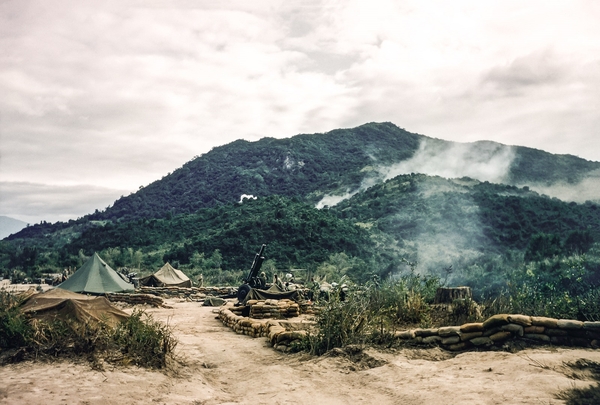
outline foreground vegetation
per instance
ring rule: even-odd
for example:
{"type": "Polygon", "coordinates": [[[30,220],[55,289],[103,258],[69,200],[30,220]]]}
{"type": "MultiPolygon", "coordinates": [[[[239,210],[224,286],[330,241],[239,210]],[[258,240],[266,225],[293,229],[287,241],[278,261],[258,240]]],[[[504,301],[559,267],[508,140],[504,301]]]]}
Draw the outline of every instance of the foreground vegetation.
{"type": "Polygon", "coordinates": [[[556,258],[522,268],[511,273],[506,288],[496,295],[479,302],[469,298],[454,301],[450,312],[433,305],[436,290],[444,284],[438,277],[415,275],[414,266],[409,274],[380,282],[374,281],[361,285],[349,284],[348,289],[341,294],[332,294],[320,302],[322,309],[316,317],[316,327],[296,349],[320,355],[334,348],[352,345],[390,345],[395,331],[418,327],[425,328],[464,324],[470,322],[480,322],[496,314],[521,314],[562,319],[576,319],[588,321],[600,321],[600,284],[589,282],[598,275],[589,271],[589,262],[586,256],[574,256],[567,259],[556,258]]]}
{"type": "Polygon", "coordinates": [[[172,357],[177,342],[168,326],[156,321],[148,314],[143,311],[134,311],[130,317],[113,328],[104,323],[84,323],[70,318],[48,320],[32,318],[22,313],[19,307],[21,299],[19,295],[12,294],[4,290],[0,290],[0,363],[20,361],[24,359],[81,356],[88,358],[92,363],[100,367],[103,361],[124,365],[133,364],[138,366],[159,369],[165,368],[172,357]]]}

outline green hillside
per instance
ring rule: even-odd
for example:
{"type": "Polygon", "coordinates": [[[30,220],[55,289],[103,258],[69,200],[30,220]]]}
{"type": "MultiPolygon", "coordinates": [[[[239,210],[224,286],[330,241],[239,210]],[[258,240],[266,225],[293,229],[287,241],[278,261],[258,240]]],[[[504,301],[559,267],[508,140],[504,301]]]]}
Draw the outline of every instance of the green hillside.
{"type": "MultiPolygon", "coordinates": [[[[113,267],[129,267],[148,273],[169,260],[193,276],[201,272],[235,284],[247,268],[260,244],[266,243],[270,271],[300,268],[337,279],[345,275],[362,281],[376,274],[384,277],[409,271],[436,275],[450,283],[464,283],[486,289],[501,285],[511,271],[530,262],[591,252],[600,237],[600,210],[595,202],[570,203],[536,193],[524,185],[576,184],[599,169],[600,164],[566,155],[555,155],[529,148],[509,147],[491,142],[460,144],[414,135],[390,123],[373,123],[350,129],[341,129],[322,134],[300,135],[287,139],[266,138],[256,142],[237,141],[217,148],[187,163],[183,167],[129,196],[119,199],[112,207],[66,223],[32,225],[0,242],[0,270],[5,276],[16,270],[30,276],[77,266],[95,250],[113,267]],[[465,177],[451,179],[415,173],[391,177],[398,166],[410,161],[414,168],[462,164],[477,166],[488,159],[505,168],[504,178],[508,184],[496,184],[465,177]],[[314,206],[327,195],[342,201],[320,210],[314,206]],[[239,202],[243,194],[258,197],[239,202]],[[228,278],[219,276],[229,271],[228,278]]],[[[590,273],[599,271],[592,265],[590,273]]]]}
{"type": "Polygon", "coordinates": [[[406,159],[412,155],[418,146],[420,135],[412,134],[389,123],[364,125],[353,129],[340,129],[323,134],[299,135],[285,139],[264,138],[256,142],[238,141],[219,147],[185,164],[179,169],[133,194],[118,200],[105,212],[95,215],[93,219],[107,219],[152,218],[163,217],[168,213],[194,213],[197,209],[236,202],[245,194],[257,196],[280,195],[292,198],[299,198],[310,203],[317,203],[325,194],[340,190],[358,188],[365,175],[361,170],[373,162],[388,164],[406,159]]]}

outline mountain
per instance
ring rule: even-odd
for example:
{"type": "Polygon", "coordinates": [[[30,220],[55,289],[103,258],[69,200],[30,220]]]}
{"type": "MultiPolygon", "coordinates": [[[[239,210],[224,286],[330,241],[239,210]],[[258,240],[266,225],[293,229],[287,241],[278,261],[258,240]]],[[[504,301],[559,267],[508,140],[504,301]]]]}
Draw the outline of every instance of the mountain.
{"type": "MultiPolygon", "coordinates": [[[[467,176],[484,181],[544,188],[542,192],[551,193],[549,187],[559,184],[571,190],[590,177],[600,179],[600,164],[568,155],[555,155],[539,150],[516,146],[512,147],[488,141],[465,144],[445,141],[411,133],[390,123],[371,123],[350,129],[339,129],[323,134],[299,135],[284,139],[264,138],[255,142],[239,140],[217,148],[185,164],[179,169],[133,194],[121,198],[105,211],[93,216],[97,220],[121,220],[164,217],[168,214],[191,213],[198,209],[240,201],[241,195],[265,196],[274,194],[303,200],[311,204],[329,205],[373,185],[400,174],[421,173],[451,178],[467,176]]],[[[593,195],[586,199],[600,199],[599,195],[593,195]]],[[[583,193],[575,192],[571,194],[582,197],[583,193]]]]}
{"type": "Polygon", "coordinates": [[[5,216],[0,216],[0,239],[4,239],[10,235],[18,232],[22,229],[26,227],[28,224],[22,221],[12,218],[5,216]]]}
{"type": "Polygon", "coordinates": [[[260,244],[266,243],[271,268],[301,268],[310,273],[348,275],[363,281],[374,274],[385,276],[408,270],[448,277],[455,282],[495,284],[511,269],[521,265],[525,258],[545,259],[550,254],[570,255],[589,251],[595,241],[600,241],[600,198],[590,186],[599,182],[600,164],[568,155],[555,155],[539,150],[484,141],[469,143],[450,142],[411,133],[390,123],[369,123],[356,128],[335,130],[324,134],[305,134],[286,139],[265,138],[255,142],[239,141],[217,147],[135,193],[117,200],[113,206],[67,223],[43,223],[28,227],[0,243],[0,269],[21,268],[30,273],[46,268],[76,266],[96,250],[112,267],[158,268],[170,260],[192,275],[200,272],[221,282],[238,283],[260,244]],[[570,194],[566,201],[556,197],[570,194]]]}

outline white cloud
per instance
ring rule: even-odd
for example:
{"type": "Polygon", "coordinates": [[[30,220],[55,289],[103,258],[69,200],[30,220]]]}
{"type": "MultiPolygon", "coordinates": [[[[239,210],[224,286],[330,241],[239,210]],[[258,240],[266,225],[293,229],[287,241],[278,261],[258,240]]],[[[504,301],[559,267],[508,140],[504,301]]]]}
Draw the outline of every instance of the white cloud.
{"type": "Polygon", "coordinates": [[[44,220],[48,222],[65,221],[78,218],[93,212],[97,209],[101,211],[110,206],[121,196],[126,193],[124,191],[84,185],[63,186],[20,182],[0,182],[0,189],[2,196],[0,200],[0,211],[4,215],[32,224],[37,223],[44,220]]]}
{"type": "Polygon", "coordinates": [[[374,121],[390,121],[410,131],[454,141],[492,140],[600,160],[599,114],[600,54],[600,7],[595,2],[441,1],[303,1],[150,1],[128,0],[103,2],[79,1],[8,0],[0,3],[0,181],[67,185],[80,184],[133,191],[165,175],[196,155],[239,138],[255,140],[264,136],[281,137],[329,130],[374,121]]]}

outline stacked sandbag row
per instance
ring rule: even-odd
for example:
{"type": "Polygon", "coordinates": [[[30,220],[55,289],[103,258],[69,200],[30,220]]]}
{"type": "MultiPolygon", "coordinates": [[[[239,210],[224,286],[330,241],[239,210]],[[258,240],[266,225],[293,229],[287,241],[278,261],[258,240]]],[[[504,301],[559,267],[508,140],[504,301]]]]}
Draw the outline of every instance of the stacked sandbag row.
{"type": "Polygon", "coordinates": [[[272,299],[266,300],[250,300],[245,304],[250,307],[249,314],[250,318],[259,319],[264,319],[271,318],[276,319],[296,317],[300,316],[300,306],[294,301],[287,299],[276,300],[272,299]]]}
{"type": "Polygon", "coordinates": [[[277,350],[284,352],[288,352],[304,338],[307,332],[304,330],[289,330],[279,321],[274,320],[262,321],[236,315],[232,310],[237,307],[225,307],[220,309],[218,318],[227,326],[233,329],[236,333],[248,335],[254,337],[260,337],[267,336],[272,346],[277,350]]]}
{"type": "Polygon", "coordinates": [[[307,331],[303,330],[296,330],[292,331],[286,330],[286,328],[280,325],[273,325],[269,327],[268,337],[270,342],[274,349],[284,352],[288,352],[293,350],[295,346],[299,345],[304,337],[305,338],[307,331]]]}
{"type": "Polygon", "coordinates": [[[300,313],[310,315],[315,315],[319,313],[320,312],[320,308],[315,306],[313,301],[301,301],[299,304],[300,309],[300,313]]]}
{"type": "Polygon", "coordinates": [[[238,287],[231,287],[227,286],[223,287],[213,286],[208,287],[196,287],[198,293],[200,293],[211,296],[236,296],[238,289],[238,287]]]}
{"type": "Polygon", "coordinates": [[[396,338],[419,344],[436,344],[451,350],[463,350],[473,347],[489,347],[493,345],[500,345],[511,339],[524,339],[528,341],[562,345],[600,348],[600,322],[587,322],[521,315],[498,314],[493,316],[481,323],[470,323],[461,325],[427,329],[419,329],[396,332],[396,338]]]}
{"type": "Polygon", "coordinates": [[[107,293],[106,296],[109,301],[114,302],[124,302],[133,305],[143,305],[141,304],[150,305],[156,307],[162,307],[164,303],[162,298],[153,295],[147,294],[136,294],[114,293],[107,293]]]}
{"type": "Polygon", "coordinates": [[[237,287],[190,287],[192,288],[184,287],[151,287],[143,286],[138,290],[143,293],[156,295],[171,298],[177,298],[188,299],[194,301],[202,301],[208,296],[230,296],[235,295],[237,291],[237,287]]]}
{"type": "Polygon", "coordinates": [[[232,312],[233,307],[220,308],[218,317],[224,324],[232,329],[239,334],[244,334],[253,337],[267,336],[269,326],[269,322],[253,320],[249,318],[238,315],[232,312]]]}

